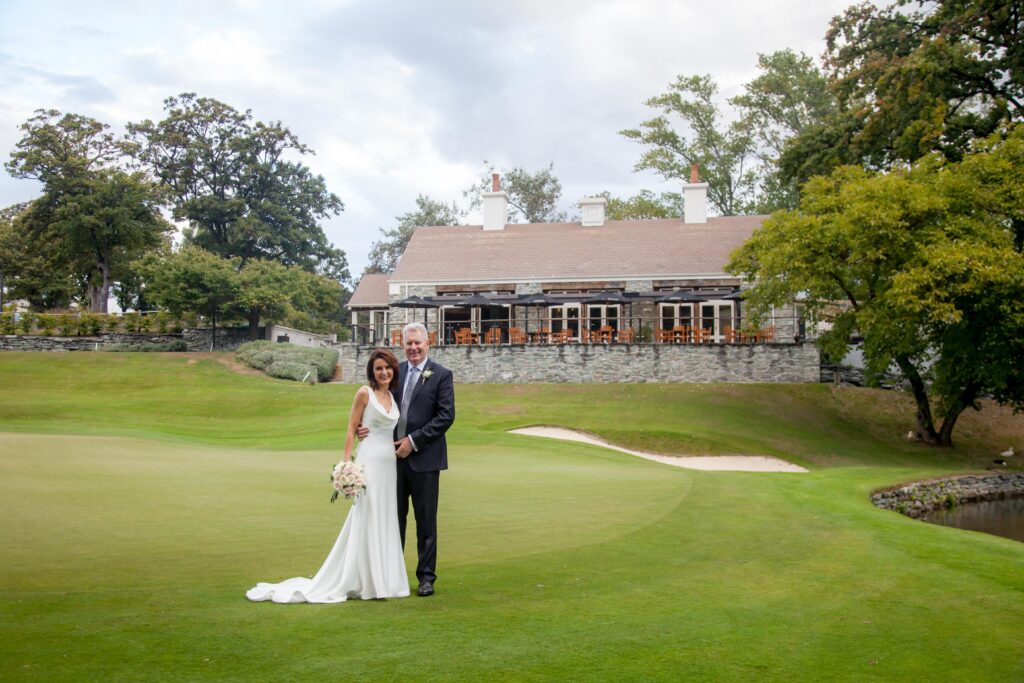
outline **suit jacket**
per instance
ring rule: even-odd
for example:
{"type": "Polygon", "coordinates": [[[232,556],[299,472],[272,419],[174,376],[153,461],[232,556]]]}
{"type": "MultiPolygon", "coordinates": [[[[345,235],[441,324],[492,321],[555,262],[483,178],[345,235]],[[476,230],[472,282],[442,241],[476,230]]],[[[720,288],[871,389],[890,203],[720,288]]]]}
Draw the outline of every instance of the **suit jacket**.
{"type": "MultiPolygon", "coordinates": [[[[415,386],[409,388],[413,393],[406,417],[406,432],[413,440],[417,449],[408,458],[410,468],[417,472],[439,471],[447,469],[447,450],[445,433],[454,422],[455,410],[453,376],[451,371],[432,361],[428,356],[427,363],[415,386]]],[[[401,406],[409,364],[406,360],[400,366],[398,387],[392,392],[396,405],[401,406]]]]}

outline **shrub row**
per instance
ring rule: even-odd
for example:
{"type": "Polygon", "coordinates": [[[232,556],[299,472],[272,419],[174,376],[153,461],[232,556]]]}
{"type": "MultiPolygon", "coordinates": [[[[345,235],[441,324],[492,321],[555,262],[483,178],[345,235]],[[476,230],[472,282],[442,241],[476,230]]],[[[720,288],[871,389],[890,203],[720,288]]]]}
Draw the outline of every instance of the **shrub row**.
{"type": "Polygon", "coordinates": [[[183,340],[175,340],[167,342],[147,342],[135,344],[127,344],[119,343],[106,345],[100,350],[114,352],[183,352],[188,351],[188,344],[183,340]]]}
{"type": "Polygon", "coordinates": [[[162,333],[179,332],[185,327],[194,327],[196,322],[195,316],[188,316],[178,319],[165,312],[152,313],[144,315],[138,312],[119,314],[85,313],[79,314],[74,313],[50,314],[23,312],[16,316],[12,313],[0,314],[0,334],[34,334],[46,336],[96,336],[103,332],[157,332],[162,333]]]}
{"type": "Polygon", "coordinates": [[[333,349],[303,347],[288,343],[280,343],[268,341],[253,341],[242,345],[239,349],[237,355],[238,360],[271,376],[298,381],[327,381],[333,376],[339,355],[338,351],[333,349]]]}

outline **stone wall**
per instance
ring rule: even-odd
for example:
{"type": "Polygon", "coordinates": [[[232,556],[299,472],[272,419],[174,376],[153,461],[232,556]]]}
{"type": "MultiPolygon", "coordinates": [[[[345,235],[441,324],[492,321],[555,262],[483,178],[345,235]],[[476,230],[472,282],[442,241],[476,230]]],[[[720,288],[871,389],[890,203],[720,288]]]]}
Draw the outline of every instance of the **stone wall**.
{"type": "Polygon", "coordinates": [[[911,484],[898,488],[876,492],[872,497],[873,504],[879,507],[896,511],[914,518],[918,518],[930,511],[967,502],[1024,496],[1024,473],[996,473],[969,475],[911,484]]]}
{"type": "MultiPolygon", "coordinates": [[[[818,383],[820,378],[820,354],[815,344],[792,344],[746,345],[671,345],[649,344],[570,345],[435,346],[430,349],[431,358],[453,371],[456,381],[462,383],[699,383],[722,382],[753,383],[818,383]]],[[[339,362],[342,367],[342,381],[359,383],[365,376],[365,363],[373,347],[341,344],[339,362]]],[[[401,349],[394,349],[401,359],[401,349]]]]}
{"type": "MultiPolygon", "coordinates": [[[[212,331],[207,328],[186,330],[181,333],[104,333],[94,336],[66,337],[31,335],[0,335],[0,351],[89,351],[100,350],[105,346],[116,344],[130,347],[156,343],[161,344],[182,340],[186,342],[189,351],[209,351],[212,339],[212,331]]],[[[218,328],[216,351],[228,351],[236,349],[244,342],[249,341],[248,328],[218,328]]]]}

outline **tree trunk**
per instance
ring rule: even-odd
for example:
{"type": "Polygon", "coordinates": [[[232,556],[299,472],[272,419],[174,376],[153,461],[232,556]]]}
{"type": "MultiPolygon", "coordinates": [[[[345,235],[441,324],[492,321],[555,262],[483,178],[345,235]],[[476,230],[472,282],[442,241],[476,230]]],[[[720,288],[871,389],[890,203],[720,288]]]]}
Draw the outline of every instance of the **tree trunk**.
{"type": "Polygon", "coordinates": [[[916,433],[923,442],[933,445],[941,445],[940,437],[935,429],[928,396],[924,382],[915,366],[906,356],[898,356],[895,360],[903,376],[910,384],[917,408],[916,418],[917,422],[916,433]]]}
{"type": "Polygon", "coordinates": [[[250,307],[248,314],[248,321],[249,327],[248,331],[250,340],[257,340],[259,335],[260,309],[258,307],[250,307]]]}
{"type": "Polygon", "coordinates": [[[88,292],[90,300],[90,306],[91,312],[98,313],[108,313],[108,301],[110,289],[112,284],[111,279],[109,260],[97,256],[96,266],[101,276],[101,284],[98,285],[90,283],[88,286],[88,292]]]}
{"type": "Polygon", "coordinates": [[[939,443],[943,446],[952,446],[952,434],[959,416],[966,408],[974,406],[978,392],[978,386],[974,384],[969,384],[953,402],[946,411],[943,417],[943,422],[939,431],[939,443]]]}
{"type": "Polygon", "coordinates": [[[216,346],[216,330],[217,312],[215,308],[211,315],[212,324],[211,343],[211,352],[215,350],[216,346]]]}

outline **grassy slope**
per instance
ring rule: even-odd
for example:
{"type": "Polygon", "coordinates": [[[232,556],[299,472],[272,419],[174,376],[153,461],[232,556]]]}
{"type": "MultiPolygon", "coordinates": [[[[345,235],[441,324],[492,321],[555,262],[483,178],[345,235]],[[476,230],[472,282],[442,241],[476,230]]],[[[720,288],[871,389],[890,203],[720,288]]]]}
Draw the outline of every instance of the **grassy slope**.
{"type": "Polygon", "coordinates": [[[458,424],[451,438],[453,468],[443,476],[440,591],[435,598],[325,606],[250,605],[240,595],[252,582],[314,572],[336,532],[345,507],[327,505],[326,472],[337,455],[336,431],[353,387],[301,385],[235,374],[212,360],[186,366],[187,357],[126,354],[0,354],[0,431],[0,461],[0,591],[0,678],[338,678],[693,679],[1014,680],[1024,676],[1024,546],[1007,540],[920,523],[874,509],[866,499],[871,489],[899,480],[976,466],[1007,440],[1022,440],[1022,421],[996,412],[969,417],[970,436],[954,453],[941,455],[899,439],[905,418],[888,394],[809,387],[458,387],[458,424]],[[506,427],[538,423],[567,424],[622,442],[668,451],[780,453],[817,468],[808,476],[688,472],[585,446],[501,434],[506,427]]]}

